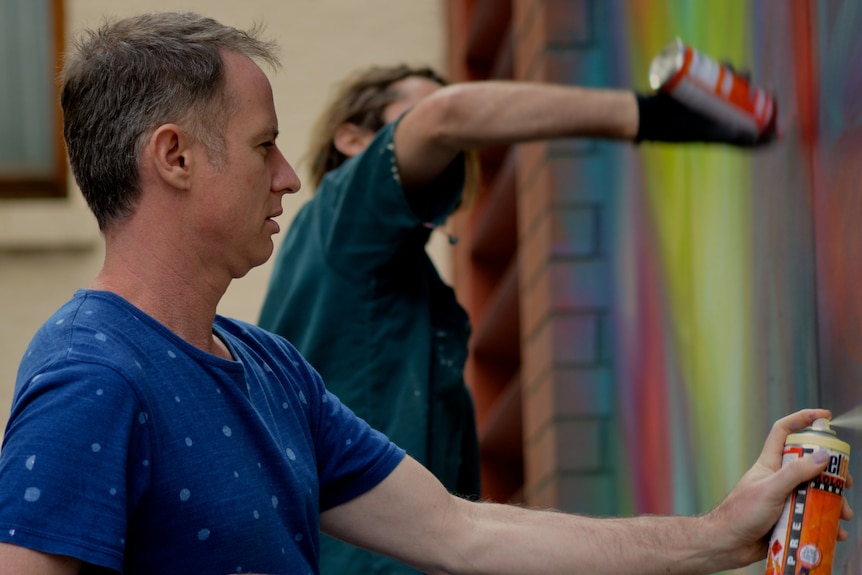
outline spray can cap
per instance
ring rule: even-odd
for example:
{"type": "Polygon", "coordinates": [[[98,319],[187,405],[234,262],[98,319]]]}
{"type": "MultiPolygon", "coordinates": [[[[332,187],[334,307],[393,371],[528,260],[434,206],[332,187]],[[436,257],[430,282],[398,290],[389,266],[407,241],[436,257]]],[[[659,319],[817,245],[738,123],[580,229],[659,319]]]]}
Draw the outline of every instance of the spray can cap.
{"type": "Polygon", "coordinates": [[[809,429],[829,433],[835,435],[835,431],[831,430],[830,419],[828,418],[818,418],[813,421],[809,429]]]}
{"type": "Polygon", "coordinates": [[[836,432],[831,428],[831,418],[818,418],[813,421],[812,424],[797,432],[787,436],[785,445],[807,445],[813,443],[821,447],[841,452],[844,456],[849,457],[850,451],[850,444],[839,439],[836,432]]]}

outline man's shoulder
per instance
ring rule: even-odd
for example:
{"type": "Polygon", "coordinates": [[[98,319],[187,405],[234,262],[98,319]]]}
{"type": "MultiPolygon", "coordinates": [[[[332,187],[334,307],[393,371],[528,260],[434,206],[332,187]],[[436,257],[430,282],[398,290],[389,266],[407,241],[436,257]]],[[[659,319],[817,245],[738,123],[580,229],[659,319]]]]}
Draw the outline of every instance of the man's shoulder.
{"type": "Polygon", "coordinates": [[[85,370],[93,374],[101,369],[116,372],[123,371],[122,366],[135,365],[135,357],[145,356],[142,352],[152,338],[152,330],[146,328],[140,317],[136,317],[130,304],[123,305],[117,296],[101,292],[79,290],[46,320],[32,338],[19,365],[18,378],[20,384],[51,373],[72,370],[85,370]]]}
{"type": "Polygon", "coordinates": [[[365,149],[356,155],[349,158],[337,168],[327,173],[323,178],[316,195],[326,196],[328,192],[334,193],[351,185],[367,187],[371,184],[378,185],[384,182],[390,182],[394,188],[400,189],[394,145],[394,132],[397,122],[393,122],[380,129],[365,149]]]}

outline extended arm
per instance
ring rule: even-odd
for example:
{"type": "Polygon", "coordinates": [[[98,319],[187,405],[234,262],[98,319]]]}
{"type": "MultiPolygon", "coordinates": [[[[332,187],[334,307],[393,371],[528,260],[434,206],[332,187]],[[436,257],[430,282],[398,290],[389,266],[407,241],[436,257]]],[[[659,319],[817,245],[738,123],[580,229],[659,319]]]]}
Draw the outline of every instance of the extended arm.
{"type": "Polygon", "coordinates": [[[401,177],[406,189],[418,188],[434,180],[457,154],[465,150],[548,139],[584,137],[636,142],[649,141],[681,143],[692,142],[724,143],[740,147],[760,146],[775,140],[777,127],[774,123],[756,137],[681,104],[666,94],[636,94],[630,90],[585,88],[573,86],[509,81],[482,81],[457,84],[442,88],[419,103],[403,118],[395,134],[395,146],[401,177]]]}
{"type": "Polygon", "coordinates": [[[638,108],[634,92],[622,90],[599,90],[560,85],[497,81],[456,84],[442,88],[419,103],[403,118],[395,133],[395,147],[402,181],[406,188],[419,187],[432,181],[449,165],[455,156],[465,150],[546,139],[572,137],[595,137],[623,140],[634,140],[638,127],[638,108]]]}
{"type": "Polygon", "coordinates": [[[706,573],[727,564],[718,561],[718,550],[713,549],[715,534],[704,517],[645,517],[621,519],[603,519],[489,503],[472,503],[450,495],[415,460],[407,459],[377,488],[349,503],[329,511],[322,516],[322,527],[329,534],[394,557],[430,574],[541,574],[580,572],[616,574],[636,570],[640,573],[706,573]]]}
{"type": "MultiPolygon", "coordinates": [[[[602,519],[488,503],[473,503],[449,495],[427,471],[408,458],[383,483],[363,496],[326,512],[322,517],[322,527],[327,533],[403,560],[430,573],[455,573],[536,574],[568,572],[614,573],[709,573],[748,564],[765,556],[764,537],[778,518],[785,499],[795,486],[823,471],[826,463],[814,457],[805,457],[781,468],[781,455],[786,435],[829,413],[822,410],[804,410],[776,422],[760,457],[723,502],[706,515],[694,517],[641,516],[636,518],[602,519]]],[[[850,511],[845,505],[844,517],[849,519],[850,511]]]]}

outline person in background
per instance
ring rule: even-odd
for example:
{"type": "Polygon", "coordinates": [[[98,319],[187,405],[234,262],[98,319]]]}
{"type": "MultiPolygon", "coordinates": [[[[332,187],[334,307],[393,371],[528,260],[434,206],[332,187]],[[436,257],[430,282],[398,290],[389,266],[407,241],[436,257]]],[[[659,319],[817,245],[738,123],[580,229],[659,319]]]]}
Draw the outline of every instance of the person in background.
{"type": "MultiPolygon", "coordinates": [[[[309,153],[315,194],[294,219],[278,253],[257,325],[289,339],[323,377],[329,389],[357,414],[385,434],[438,477],[450,492],[473,498],[480,496],[479,455],[473,404],[463,376],[471,325],[451,288],[442,281],[425,248],[431,234],[462,204],[468,204],[477,179],[475,151],[485,147],[554,138],[602,138],[622,141],[711,142],[745,147],[765,145],[775,137],[774,124],[756,139],[683,106],[665,94],[641,95],[628,91],[506,81],[480,81],[448,85],[433,69],[396,66],[364,69],[346,80],[318,121],[309,153]]],[[[408,568],[326,537],[322,541],[322,572],[327,575],[416,573],[408,568]]]]}
{"type": "Polygon", "coordinates": [[[256,62],[277,63],[275,48],[252,31],[244,32],[195,14],[157,13],[110,21],[84,34],[65,60],[61,98],[66,146],[74,175],[106,241],[104,266],[89,287],[76,292],[35,334],[20,363],[12,409],[0,456],[0,575],[61,575],[107,573],[167,575],[247,573],[318,574],[320,531],[431,573],[549,574],[581,570],[593,573],[699,574],[739,567],[765,556],[764,539],[794,487],[823,471],[828,462],[823,450],[781,467],[785,436],[830,413],[820,409],[804,410],[776,421],[757,461],[716,509],[700,516],[601,519],[469,500],[452,495],[427,469],[345,407],[288,341],[253,325],[215,314],[229,283],[270,258],[284,196],[300,189],[300,180],[275,143],[279,130],[270,81],[256,62]]]}

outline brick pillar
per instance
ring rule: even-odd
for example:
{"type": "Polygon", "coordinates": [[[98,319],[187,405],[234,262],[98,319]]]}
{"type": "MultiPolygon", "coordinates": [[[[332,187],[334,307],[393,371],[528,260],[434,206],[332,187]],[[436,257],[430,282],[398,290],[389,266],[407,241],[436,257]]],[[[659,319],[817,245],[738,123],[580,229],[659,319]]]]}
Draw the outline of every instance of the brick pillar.
{"type": "MultiPolygon", "coordinates": [[[[525,500],[532,505],[593,514],[614,514],[616,509],[614,464],[610,456],[613,408],[613,373],[610,353],[611,261],[605,241],[608,219],[602,186],[581,175],[591,163],[602,161],[602,147],[585,139],[522,145],[518,147],[517,184],[519,286],[521,317],[521,381],[522,387],[525,500]]],[[[515,79],[546,82],[578,83],[579,69],[600,47],[593,41],[592,18],[594,9],[592,0],[514,0],[512,5],[513,51],[515,79]]]]}

